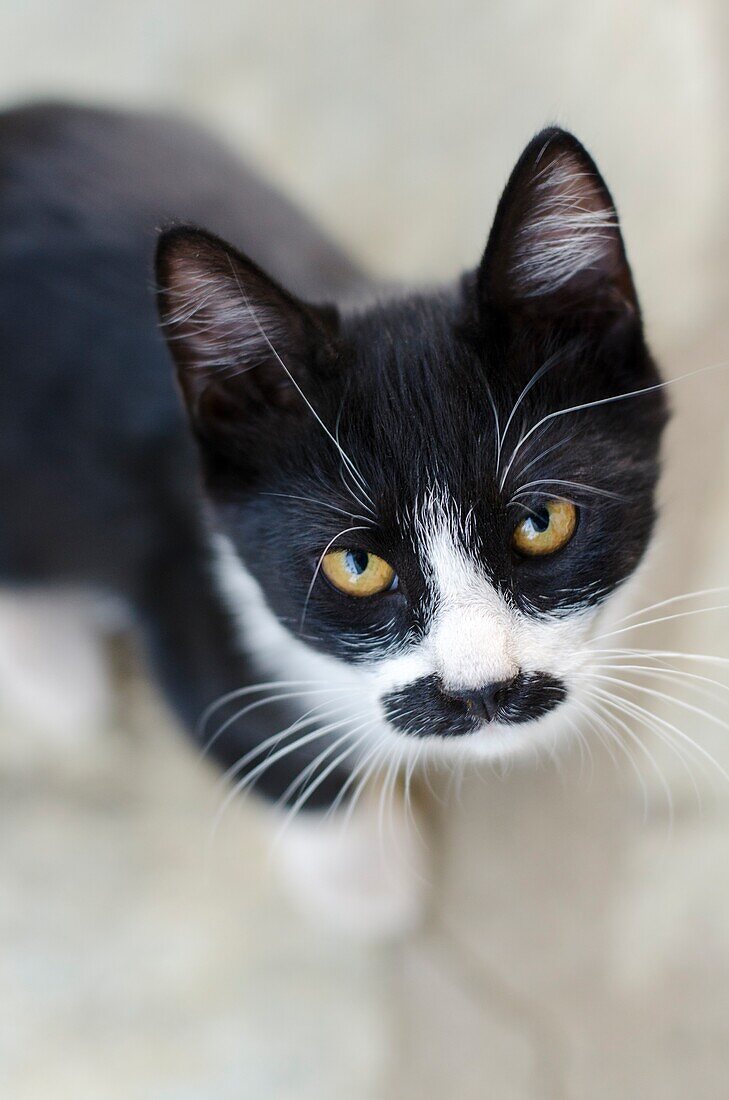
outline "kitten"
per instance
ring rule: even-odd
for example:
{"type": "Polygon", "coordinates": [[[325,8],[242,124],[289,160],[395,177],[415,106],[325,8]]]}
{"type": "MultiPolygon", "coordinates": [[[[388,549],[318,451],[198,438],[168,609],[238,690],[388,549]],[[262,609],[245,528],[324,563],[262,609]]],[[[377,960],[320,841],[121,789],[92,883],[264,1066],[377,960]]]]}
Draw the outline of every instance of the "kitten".
{"type": "Polygon", "coordinates": [[[652,537],[661,434],[667,415],[658,374],[644,341],[640,311],[611,196],[590,156],[572,134],[549,128],[529,142],[507,183],[479,266],[437,290],[385,290],[372,282],[305,219],[204,135],[177,122],[97,110],[38,105],[0,117],[0,311],[4,363],[0,378],[1,577],[14,585],[81,584],[112,593],[129,606],[157,677],[182,721],[237,782],[293,809],[324,810],[347,801],[369,775],[428,756],[504,758],[554,743],[568,734],[590,667],[590,639],[614,595],[634,573],[652,537]],[[157,248],[158,306],[183,401],[176,396],[151,290],[155,229],[171,222],[157,248]]]}

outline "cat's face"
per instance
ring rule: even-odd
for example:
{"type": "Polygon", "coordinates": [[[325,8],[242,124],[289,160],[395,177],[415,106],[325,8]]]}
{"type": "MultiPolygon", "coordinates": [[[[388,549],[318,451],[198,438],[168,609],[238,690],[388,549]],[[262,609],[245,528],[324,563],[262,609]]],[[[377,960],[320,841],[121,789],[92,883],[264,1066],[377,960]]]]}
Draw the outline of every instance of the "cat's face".
{"type": "Polygon", "coordinates": [[[526,149],[505,192],[480,269],[447,291],[403,297],[350,314],[303,306],[225,244],[193,231],[175,231],[163,240],[160,259],[163,311],[203,461],[212,514],[230,554],[255,578],[276,618],[301,642],[351,666],[394,737],[420,739],[500,756],[547,738],[570,723],[564,702],[577,698],[590,664],[589,643],[602,608],[640,562],[651,535],[664,405],[656,372],[643,342],[638,306],[610,197],[592,162],[572,137],[555,131],[541,135],[526,149]]]}

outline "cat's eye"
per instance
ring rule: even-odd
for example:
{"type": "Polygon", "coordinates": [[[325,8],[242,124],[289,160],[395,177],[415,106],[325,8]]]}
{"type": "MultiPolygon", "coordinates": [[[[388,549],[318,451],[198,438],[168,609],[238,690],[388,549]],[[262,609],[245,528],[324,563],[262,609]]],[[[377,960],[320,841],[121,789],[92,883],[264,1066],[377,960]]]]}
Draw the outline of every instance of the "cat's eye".
{"type": "Polygon", "coordinates": [[[346,594],[358,597],[372,596],[395,589],[397,585],[397,577],[393,568],[384,560],[376,555],[364,550],[350,549],[338,549],[325,554],[321,567],[325,575],[332,585],[346,594]]]}
{"type": "Polygon", "coordinates": [[[521,555],[536,556],[553,554],[567,544],[574,534],[577,523],[577,508],[569,501],[554,499],[532,510],[515,528],[512,538],[512,545],[521,555]]]}

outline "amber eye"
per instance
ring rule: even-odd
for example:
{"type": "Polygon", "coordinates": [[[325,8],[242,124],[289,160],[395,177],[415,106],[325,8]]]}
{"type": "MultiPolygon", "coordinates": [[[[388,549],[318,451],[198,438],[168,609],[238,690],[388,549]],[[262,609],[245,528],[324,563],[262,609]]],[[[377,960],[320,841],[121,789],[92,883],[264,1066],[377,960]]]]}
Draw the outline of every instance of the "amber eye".
{"type": "Polygon", "coordinates": [[[577,508],[568,501],[554,499],[534,510],[518,524],[512,536],[512,545],[521,555],[534,556],[553,554],[567,544],[574,534],[577,523],[577,508]]]}
{"type": "Polygon", "coordinates": [[[397,587],[397,577],[392,567],[381,558],[364,550],[340,549],[325,554],[322,563],[322,570],[329,581],[339,590],[349,595],[360,597],[372,596],[393,589],[397,587]]]}

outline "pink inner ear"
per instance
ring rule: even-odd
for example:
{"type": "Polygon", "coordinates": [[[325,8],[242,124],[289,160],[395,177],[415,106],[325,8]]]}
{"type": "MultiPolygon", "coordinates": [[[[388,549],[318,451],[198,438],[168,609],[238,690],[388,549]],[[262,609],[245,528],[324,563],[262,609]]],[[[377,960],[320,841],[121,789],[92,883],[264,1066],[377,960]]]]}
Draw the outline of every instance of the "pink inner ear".
{"type": "Polygon", "coordinates": [[[225,270],[200,270],[193,258],[180,260],[167,292],[173,308],[166,321],[171,341],[186,341],[191,353],[192,364],[203,370],[234,366],[243,370],[270,358],[286,336],[286,330],[279,312],[266,303],[254,301],[232,272],[225,270]]]}
{"type": "Polygon", "coordinates": [[[519,297],[531,298],[553,294],[566,289],[576,280],[581,286],[613,277],[621,265],[621,252],[617,215],[598,179],[575,154],[563,150],[549,157],[547,149],[542,163],[536,166],[530,189],[525,216],[516,233],[509,269],[513,288],[519,297]]]}

